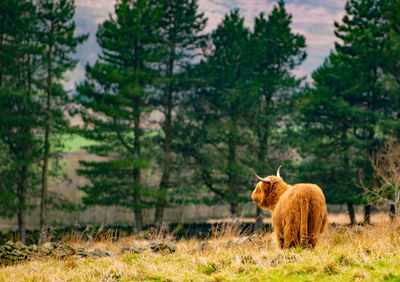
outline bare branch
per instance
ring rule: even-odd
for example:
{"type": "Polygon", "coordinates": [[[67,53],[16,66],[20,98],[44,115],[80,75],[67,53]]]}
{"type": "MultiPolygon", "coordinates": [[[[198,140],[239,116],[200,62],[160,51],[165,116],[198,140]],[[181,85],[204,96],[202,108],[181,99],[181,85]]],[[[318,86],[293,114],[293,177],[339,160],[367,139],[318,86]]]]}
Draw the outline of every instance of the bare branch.
{"type": "Polygon", "coordinates": [[[364,189],[366,197],[371,201],[377,203],[386,203],[395,205],[397,210],[400,206],[400,143],[392,140],[386,142],[384,146],[371,156],[371,166],[379,183],[376,187],[370,187],[364,184],[360,174],[359,177],[360,186],[364,189]]]}

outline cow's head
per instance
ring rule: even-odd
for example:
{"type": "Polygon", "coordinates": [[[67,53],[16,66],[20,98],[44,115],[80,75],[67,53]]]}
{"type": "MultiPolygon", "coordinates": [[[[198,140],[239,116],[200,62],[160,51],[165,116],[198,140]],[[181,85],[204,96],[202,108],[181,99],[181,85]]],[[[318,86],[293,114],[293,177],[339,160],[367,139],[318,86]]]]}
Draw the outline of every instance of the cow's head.
{"type": "Polygon", "coordinates": [[[280,165],[275,176],[270,176],[263,178],[259,176],[252,170],[254,175],[259,181],[256,186],[252,194],[252,200],[257,203],[260,208],[265,209],[269,208],[273,209],[277,201],[276,196],[278,196],[274,192],[275,187],[279,182],[283,182],[280,176],[280,165]]]}

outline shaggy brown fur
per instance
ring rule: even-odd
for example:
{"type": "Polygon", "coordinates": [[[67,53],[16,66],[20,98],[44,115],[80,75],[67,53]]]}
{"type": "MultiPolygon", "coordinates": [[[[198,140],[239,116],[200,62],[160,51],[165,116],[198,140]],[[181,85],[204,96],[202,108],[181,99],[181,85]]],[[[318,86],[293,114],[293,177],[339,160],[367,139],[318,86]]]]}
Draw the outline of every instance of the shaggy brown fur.
{"type": "Polygon", "coordinates": [[[292,186],[285,183],[282,179],[275,176],[268,176],[269,183],[259,181],[256,187],[252,194],[252,199],[261,209],[270,209],[272,212],[272,224],[277,242],[280,248],[288,248],[300,246],[305,247],[315,247],[319,234],[323,233],[327,224],[327,211],[324,194],[320,188],[314,184],[303,183],[292,186]]]}

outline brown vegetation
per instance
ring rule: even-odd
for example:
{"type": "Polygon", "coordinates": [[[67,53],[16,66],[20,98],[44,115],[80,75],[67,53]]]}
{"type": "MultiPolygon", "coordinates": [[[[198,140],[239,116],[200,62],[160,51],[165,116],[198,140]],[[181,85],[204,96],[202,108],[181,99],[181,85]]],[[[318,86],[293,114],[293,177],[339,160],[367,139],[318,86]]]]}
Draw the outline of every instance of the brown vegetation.
{"type": "MultiPolygon", "coordinates": [[[[165,238],[156,234],[147,239],[137,235],[123,238],[115,242],[111,236],[97,241],[83,241],[66,237],[62,244],[68,244],[73,248],[83,248],[90,251],[96,248],[109,251],[112,256],[94,259],[90,257],[83,258],[71,257],[60,259],[49,257],[39,257],[22,263],[0,267],[0,281],[53,281],[57,280],[68,281],[147,281],[151,280],[162,281],[222,281],[230,280],[253,281],[311,281],[320,280],[327,281],[390,280],[395,281],[400,278],[400,235],[398,222],[390,226],[387,215],[374,213],[371,220],[374,226],[346,226],[328,227],[326,232],[322,234],[318,245],[313,249],[304,249],[300,248],[281,250],[274,246],[271,233],[242,237],[232,228],[228,228],[223,232],[219,231],[205,243],[191,238],[174,241],[176,252],[155,252],[148,247],[151,240],[169,241],[165,238]],[[137,246],[144,249],[142,253],[121,252],[123,246],[137,246]]],[[[343,214],[330,219],[340,222],[348,221],[348,217],[343,214]]]]}

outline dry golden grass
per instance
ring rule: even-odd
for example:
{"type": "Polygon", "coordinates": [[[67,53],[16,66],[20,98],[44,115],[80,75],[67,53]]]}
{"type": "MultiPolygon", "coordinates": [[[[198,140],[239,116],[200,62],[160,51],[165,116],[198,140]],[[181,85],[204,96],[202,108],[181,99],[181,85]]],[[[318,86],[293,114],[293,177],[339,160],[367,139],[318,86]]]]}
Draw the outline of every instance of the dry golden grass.
{"type": "Polygon", "coordinates": [[[140,254],[120,254],[120,246],[148,246],[149,241],[133,237],[125,238],[113,243],[106,238],[100,242],[88,242],[70,241],[71,247],[81,246],[89,250],[96,248],[112,251],[112,257],[96,259],[87,258],[81,259],[72,258],[57,260],[52,258],[38,259],[15,265],[0,267],[0,281],[134,281],[138,280],[207,281],[235,280],[246,281],[276,281],[321,280],[330,281],[387,280],[400,281],[400,227],[398,223],[392,225],[388,224],[387,216],[373,216],[374,226],[360,227],[330,227],[324,234],[316,248],[312,250],[305,249],[279,250],[274,243],[270,233],[254,236],[249,240],[239,245],[232,243],[239,237],[233,228],[217,233],[209,241],[204,250],[199,250],[199,240],[189,239],[176,242],[176,252],[172,254],[156,253],[147,250],[140,254]]]}

